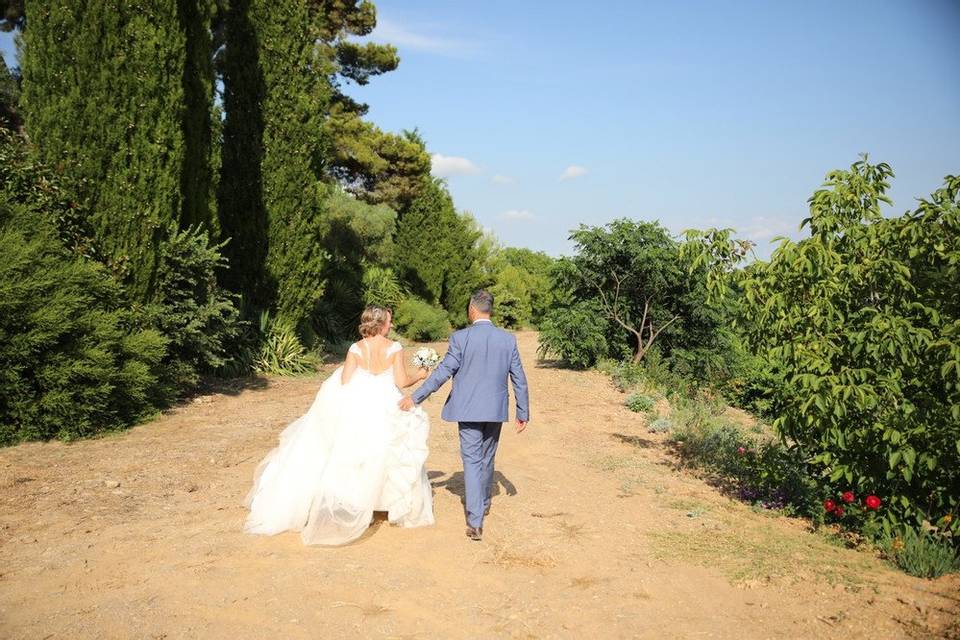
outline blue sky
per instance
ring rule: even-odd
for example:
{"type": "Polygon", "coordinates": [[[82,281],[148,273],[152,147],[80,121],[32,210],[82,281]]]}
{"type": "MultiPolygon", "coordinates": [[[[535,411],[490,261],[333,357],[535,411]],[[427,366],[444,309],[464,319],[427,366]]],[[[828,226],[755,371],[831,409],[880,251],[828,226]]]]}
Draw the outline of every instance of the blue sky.
{"type": "MultiPolygon", "coordinates": [[[[374,39],[398,45],[401,68],[349,93],[370,104],[370,118],[387,131],[419,127],[435,157],[434,171],[446,178],[458,208],[470,211],[505,244],[568,254],[568,231],[580,224],[603,224],[619,216],[658,221],[677,232],[689,227],[730,226],[759,243],[758,253],[768,255],[770,237],[796,234],[809,196],[830,169],[849,166],[861,151],[894,167],[892,213],[901,213],[941,184],[943,175],[960,172],[960,3],[953,0],[810,2],[563,2],[379,0],[379,23],[374,39]]],[[[5,36],[0,43],[9,62],[12,46],[5,36]]]]}

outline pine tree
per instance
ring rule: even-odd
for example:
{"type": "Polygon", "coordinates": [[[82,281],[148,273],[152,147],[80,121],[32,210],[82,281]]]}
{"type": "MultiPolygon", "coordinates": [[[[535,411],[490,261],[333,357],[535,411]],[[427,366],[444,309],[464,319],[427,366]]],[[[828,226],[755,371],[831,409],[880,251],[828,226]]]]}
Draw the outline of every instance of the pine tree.
{"type": "Polygon", "coordinates": [[[146,301],[152,294],[158,251],[170,223],[209,225],[209,189],[210,123],[212,92],[209,43],[210,0],[181,0],[177,3],[148,0],[135,4],[79,0],[27,1],[25,9],[30,23],[23,33],[21,106],[27,130],[45,160],[72,173],[92,213],[92,227],[102,254],[125,279],[134,297],[146,301]]]}

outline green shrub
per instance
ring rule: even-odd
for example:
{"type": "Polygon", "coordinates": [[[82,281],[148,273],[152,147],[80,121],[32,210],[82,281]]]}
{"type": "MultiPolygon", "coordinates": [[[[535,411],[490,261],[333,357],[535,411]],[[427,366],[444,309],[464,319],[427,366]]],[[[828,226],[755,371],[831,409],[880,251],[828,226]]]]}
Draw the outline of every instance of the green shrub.
{"type": "Polygon", "coordinates": [[[684,402],[689,398],[695,397],[701,388],[697,380],[678,374],[668,360],[664,358],[660,349],[655,344],[640,363],[621,362],[612,375],[615,386],[622,392],[641,384],[647,387],[662,390],[663,395],[669,398],[675,403],[684,402]]]}
{"type": "Polygon", "coordinates": [[[253,370],[262,374],[287,376],[314,374],[322,363],[322,358],[315,352],[307,350],[302,343],[294,328],[285,322],[271,318],[265,311],[261,316],[260,325],[262,340],[254,355],[250,358],[253,370]]]}
{"type": "Polygon", "coordinates": [[[447,313],[443,310],[432,306],[424,301],[414,298],[409,298],[399,304],[394,315],[394,324],[399,332],[411,340],[427,342],[443,340],[448,336],[450,329],[447,313]]]}
{"type": "Polygon", "coordinates": [[[89,221],[90,211],[74,195],[63,174],[55,172],[36,159],[24,139],[0,126],[0,199],[17,208],[22,227],[32,229],[49,228],[68,250],[90,257],[96,257],[96,252],[91,239],[93,234],[89,221]]]}
{"type": "Polygon", "coordinates": [[[643,365],[639,363],[625,362],[617,364],[610,373],[613,384],[620,392],[625,392],[637,386],[646,377],[643,365]]]}
{"type": "MultiPolygon", "coordinates": [[[[887,164],[871,165],[864,158],[846,170],[830,172],[825,185],[810,198],[809,237],[799,242],[783,241],[767,263],[756,266],[739,284],[743,291],[744,313],[752,318],[748,335],[756,351],[782,369],[782,382],[775,388],[776,418],[772,425],[789,440],[804,448],[831,482],[842,482],[858,493],[873,492],[885,499],[884,523],[887,528],[903,523],[913,527],[960,507],[960,286],[960,176],[947,176],[943,187],[901,217],[885,217],[882,208],[893,172],[887,164]]],[[[960,521],[950,527],[960,535],[960,521]]]]}
{"type": "Polygon", "coordinates": [[[705,402],[693,400],[688,402],[684,408],[675,412],[675,426],[669,437],[686,463],[712,471],[726,483],[731,492],[744,501],[822,520],[821,498],[826,490],[819,484],[815,471],[798,450],[786,447],[778,441],[746,433],[739,427],[712,414],[715,410],[705,402]]]}
{"type": "Polygon", "coordinates": [[[670,432],[673,427],[673,423],[669,418],[661,417],[655,420],[648,425],[648,431],[655,433],[665,433],[670,432]]]}
{"type": "Polygon", "coordinates": [[[881,544],[885,554],[906,573],[920,578],[936,578],[948,573],[960,570],[960,553],[947,542],[928,532],[919,533],[908,527],[902,530],[898,536],[886,534],[881,544]]]}
{"type": "Polygon", "coordinates": [[[780,369],[775,362],[770,359],[749,353],[738,340],[736,346],[730,351],[730,365],[726,376],[714,386],[727,400],[732,405],[768,420],[773,420],[777,414],[776,395],[784,383],[780,369]]]}
{"type": "Polygon", "coordinates": [[[389,268],[374,266],[368,266],[363,273],[364,304],[377,304],[391,308],[396,309],[405,297],[398,276],[389,268]]]}
{"type": "Polygon", "coordinates": [[[595,304],[590,302],[580,302],[568,308],[553,309],[547,313],[540,326],[538,357],[543,358],[555,356],[574,368],[589,368],[608,353],[608,346],[606,338],[607,322],[595,304]]]}
{"type": "Polygon", "coordinates": [[[0,200],[0,443],[9,444],[28,439],[74,438],[131,425],[146,418],[168,401],[158,382],[167,340],[155,330],[137,328],[143,321],[132,313],[121,289],[103,266],[65,250],[53,229],[34,216],[18,212],[0,200]]]}
{"type": "Polygon", "coordinates": [[[531,292],[528,284],[529,274],[521,269],[512,265],[507,265],[496,274],[496,282],[490,289],[490,293],[494,296],[496,304],[496,316],[501,326],[508,328],[520,328],[529,324],[531,317],[531,292]]]}
{"type": "Polygon", "coordinates": [[[240,330],[240,322],[236,302],[239,297],[224,290],[217,285],[217,271],[226,267],[226,260],[220,253],[221,245],[210,245],[207,233],[199,229],[170,230],[168,239],[160,245],[154,303],[147,308],[153,325],[169,340],[166,359],[168,383],[181,392],[195,387],[201,373],[211,373],[224,368],[231,356],[227,349],[236,345],[240,330]]]}
{"type": "Polygon", "coordinates": [[[624,404],[631,411],[637,413],[651,411],[655,404],[655,400],[649,396],[636,393],[628,397],[624,404]]]}

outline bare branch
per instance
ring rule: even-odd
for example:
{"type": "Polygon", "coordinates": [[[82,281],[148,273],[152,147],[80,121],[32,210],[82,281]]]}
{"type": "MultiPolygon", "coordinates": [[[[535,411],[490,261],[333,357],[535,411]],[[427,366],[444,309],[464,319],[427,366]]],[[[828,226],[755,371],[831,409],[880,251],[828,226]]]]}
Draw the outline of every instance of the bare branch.
{"type": "Polygon", "coordinates": [[[652,322],[650,326],[651,328],[651,336],[649,341],[648,346],[654,341],[659,334],[671,324],[675,321],[681,317],[679,315],[675,315],[675,316],[657,330],[654,333],[652,322]]]}
{"type": "Polygon", "coordinates": [[[611,272],[611,276],[616,285],[612,304],[609,300],[607,294],[598,283],[592,283],[600,295],[603,306],[608,316],[623,328],[628,331],[636,337],[638,344],[638,349],[637,353],[642,357],[642,350],[643,342],[641,333],[642,329],[642,323],[640,331],[626,322],[621,316],[618,311],[618,307],[621,289],[624,279],[619,277],[615,272],[611,272]]]}

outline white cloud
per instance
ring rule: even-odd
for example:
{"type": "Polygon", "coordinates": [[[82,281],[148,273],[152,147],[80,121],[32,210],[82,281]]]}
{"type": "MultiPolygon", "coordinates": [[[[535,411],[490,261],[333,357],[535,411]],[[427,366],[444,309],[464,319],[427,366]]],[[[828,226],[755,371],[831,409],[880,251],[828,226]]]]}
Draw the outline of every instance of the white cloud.
{"type": "Polygon", "coordinates": [[[560,177],[561,181],[571,180],[582,176],[588,174],[588,169],[584,167],[576,165],[569,165],[563,172],[560,177]]]}
{"type": "Polygon", "coordinates": [[[508,210],[500,214],[500,218],[504,220],[515,221],[529,221],[535,218],[534,214],[528,210],[518,210],[514,209],[512,210],[508,210]]]}
{"type": "Polygon", "coordinates": [[[745,238],[757,243],[769,241],[775,237],[780,236],[793,236],[797,234],[799,223],[797,220],[766,216],[755,216],[751,218],[749,223],[741,226],[738,230],[745,238]]]}
{"type": "Polygon", "coordinates": [[[471,52],[476,48],[474,44],[459,39],[435,36],[413,30],[389,19],[378,17],[376,27],[373,32],[369,35],[369,39],[376,42],[394,45],[401,49],[409,49],[423,52],[441,54],[462,54],[471,52]]]}
{"type": "Polygon", "coordinates": [[[466,158],[453,156],[445,156],[441,154],[433,154],[431,157],[431,172],[434,176],[441,177],[448,177],[456,175],[471,175],[479,173],[480,169],[473,162],[466,158]]]}
{"type": "Polygon", "coordinates": [[[511,184],[515,183],[515,179],[509,176],[501,175],[497,174],[492,177],[491,181],[496,184],[511,184]]]}

